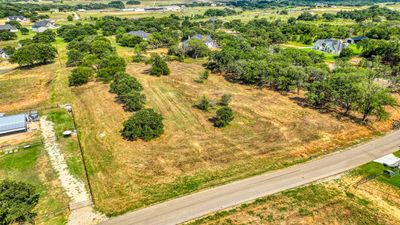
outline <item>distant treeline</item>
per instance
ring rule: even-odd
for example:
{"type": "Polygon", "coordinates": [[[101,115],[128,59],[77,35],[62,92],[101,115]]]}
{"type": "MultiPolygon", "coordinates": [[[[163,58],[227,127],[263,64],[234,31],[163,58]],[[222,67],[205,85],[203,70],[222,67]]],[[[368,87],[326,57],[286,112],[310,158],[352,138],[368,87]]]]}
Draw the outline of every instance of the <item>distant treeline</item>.
{"type": "Polygon", "coordinates": [[[317,4],[322,5],[320,4],[329,5],[345,5],[350,6],[367,5],[371,5],[376,3],[393,2],[400,2],[400,0],[390,0],[392,1],[384,0],[351,0],[353,1],[345,0],[263,0],[255,1],[240,0],[236,1],[225,2],[228,5],[237,7],[241,7],[245,9],[266,8],[280,7],[291,6],[314,6],[317,4]]]}
{"type": "Polygon", "coordinates": [[[106,4],[104,3],[96,3],[80,4],[74,5],[56,4],[58,3],[52,4],[48,4],[18,3],[0,3],[0,19],[8,16],[19,15],[23,15],[29,17],[36,12],[44,12],[49,11],[53,9],[56,9],[60,11],[70,11],[80,9],[84,9],[88,10],[93,9],[97,9],[114,8],[121,9],[126,7],[122,1],[112,1],[106,4]]]}

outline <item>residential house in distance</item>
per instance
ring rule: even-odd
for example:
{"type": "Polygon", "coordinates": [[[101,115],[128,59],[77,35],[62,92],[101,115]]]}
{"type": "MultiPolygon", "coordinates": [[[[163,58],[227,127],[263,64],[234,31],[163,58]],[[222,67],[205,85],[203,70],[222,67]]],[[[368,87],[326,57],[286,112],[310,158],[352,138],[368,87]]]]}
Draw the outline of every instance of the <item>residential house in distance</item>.
{"type": "Polygon", "coordinates": [[[3,24],[5,25],[0,25],[0,31],[18,32],[16,31],[18,31],[18,29],[14,27],[9,24],[3,24]]]}
{"type": "Polygon", "coordinates": [[[348,47],[348,43],[344,43],[340,40],[334,39],[320,39],[316,41],[313,47],[313,49],[321,51],[328,53],[335,54],[340,54],[343,49],[348,47]]]}
{"type": "Polygon", "coordinates": [[[6,53],[7,52],[2,49],[0,49],[0,58],[4,59],[8,59],[9,57],[10,56],[6,53]]]}
{"type": "Polygon", "coordinates": [[[203,41],[204,44],[209,48],[217,48],[218,46],[218,44],[212,39],[210,35],[205,35],[197,34],[193,36],[188,38],[187,40],[182,43],[183,47],[188,46],[188,44],[189,40],[193,39],[197,39],[203,41]]]}
{"type": "Polygon", "coordinates": [[[355,37],[347,38],[345,40],[346,43],[351,44],[355,44],[365,39],[368,39],[368,37],[364,36],[359,36],[355,37]]]}
{"type": "Polygon", "coordinates": [[[174,5],[170,5],[172,6],[166,6],[164,7],[164,11],[181,11],[182,8],[180,6],[174,5]]]}
{"type": "Polygon", "coordinates": [[[49,19],[46,19],[42,20],[33,24],[32,26],[32,30],[35,32],[43,32],[49,29],[57,29],[58,27],[54,21],[49,19]]]}
{"type": "Polygon", "coordinates": [[[148,33],[142,30],[137,30],[139,31],[131,31],[127,33],[130,35],[132,35],[140,37],[145,40],[147,40],[147,39],[150,34],[151,33],[148,33]]]}
{"type": "Polygon", "coordinates": [[[7,19],[8,22],[11,21],[24,22],[28,20],[24,17],[22,16],[21,16],[8,16],[7,19]]]}

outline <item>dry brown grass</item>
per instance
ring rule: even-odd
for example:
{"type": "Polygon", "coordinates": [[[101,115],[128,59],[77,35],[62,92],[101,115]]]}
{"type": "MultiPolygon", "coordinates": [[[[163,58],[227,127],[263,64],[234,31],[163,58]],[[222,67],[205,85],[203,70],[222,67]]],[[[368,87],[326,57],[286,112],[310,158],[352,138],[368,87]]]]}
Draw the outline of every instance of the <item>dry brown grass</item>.
{"type": "MultiPolygon", "coordinates": [[[[351,144],[358,139],[372,137],[376,129],[357,124],[345,119],[336,119],[332,114],[319,112],[313,109],[301,107],[291,98],[295,95],[284,96],[276,92],[227,82],[222,76],[212,75],[206,83],[201,84],[194,81],[203,69],[201,65],[170,62],[171,76],[155,77],[143,73],[148,67],[142,64],[129,64],[127,72],[138,78],[143,85],[147,100],[147,106],[153,108],[164,116],[165,132],[163,136],[150,142],[137,141],[131,142],[123,140],[119,134],[123,122],[130,114],[123,111],[122,106],[115,102],[115,96],[108,92],[108,85],[93,83],[74,90],[77,97],[75,106],[77,119],[84,151],[89,163],[89,171],[95,195],[96,205],[100,210],[109,214],[116,214],[201,189],[306,160],[311,157],[330,152],[337,148],[351,144]],[[217,101],[225,92],[234,95],[231,105],[235,112],[235,120],[228,127],[221,129],[214,128],[208,119],[213,116],[215,109],[208,112],[200,111],[192,106],[203,94],[217,101]]],[[[376,123],[375,128],[381,130],[386,130],[391,122],[376,123]]]]}
{"type": "MultiPolygon", "coordinates": [[[[381,198],[387,194],[382,191],[373,195],[364,195],[362,186],[358,189],[344,185],[344,180],[339,180],[326,183],[313,185],[292,190],[266,197],[249,204],[243,205],[235,209],[214,214],[196,221],[189,222],[190,225],[221,224],[372,224],[399,224],[398,208],[393,211],[391,208],[399,207],[399,205],[393,206],[391,202],[395,199],[400,197],[400,192],[392,187],[387,187],[383,189],[385,191],[391,188],[392,197],[390,200],[381,198]]],[[[370,182],[371,189],[377,190],[382,187],[382,183],[370,182]]],[[[345,180],[349,180],[348,176],[345,180]]]]}
{"type": "Polygon", "coordinates": [[[17,111],[26,108],[32,108],[37,106],[41,104],[46,101],[49,95],[48,90],[49,85],[55,65],[51,64],[30,69],[16,69],[0,76],[0,89],[2,94],[0,98],[0,111],[4,112],[17,111]]]}

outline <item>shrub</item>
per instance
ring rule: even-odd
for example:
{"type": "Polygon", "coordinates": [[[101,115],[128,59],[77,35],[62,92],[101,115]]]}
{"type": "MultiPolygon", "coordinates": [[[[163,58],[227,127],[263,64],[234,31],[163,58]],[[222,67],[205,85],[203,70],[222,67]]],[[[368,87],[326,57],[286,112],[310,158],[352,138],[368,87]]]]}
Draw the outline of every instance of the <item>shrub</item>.
{"type": "Polygon", "coordinates": [[[170,74],[170,70],[168,67],[167,63],[157,54],[153,54],[150,60],[151,65],[150,72],[151,75],[159,76],[162,75],[168,75],[170,74]]]}
{"type": "Polygon", "coordinates": [[[137,81],[137,79],[128,75],[120,75],[118,76],[122,76],[118,78],[120,79],[115,79],[112,84],[111,83],[110,89],[112,93],[116,93],[117,95],[121,96],[128,93],[132,91],[141,91],[143,88],[141,84],[137,81]]]}
{"type": "Polygon", "coordinates": [[[234,118],[233,111],[230,107],[226,106],[224,106],[217,110],[216,115],[214,119],[214,125],[217,127],[224,127],[228,125],[234,118]]]}
{"type": "Polygon", "coordinates": [[[218,103],[219,105],[224,106],[228,106],[230,101],[231,101],[232,95],[228,94],[224,94],[221,98],[219,102],[218,103]]]}
{"type": "Polygon", "coordinates": [[[70,15],[68,15],[67,18],[68,21],[73,21],[73,17],[70,15]]]}
{"type": "Polygon", "coordinates": [[[196,81],[200,83],[202,83],[206,80],[208,80],[209,74],[209,70],[205,70],[205,71],[199,73],[199,77],[196,81]]]}
{"type": "Polygon", "coordinates": [[[25,222],[32,223],[36,215],[33,211],[39,200],[39,196],[36,192],[35,188],[31,185],[26,183],[6,180],[0,181],[0,224],[25,224],[25,222]]]}
{"type": "Polygon", "coordinates": [[[24,35],[28,35],[29,33],[29,29],[28,28],[22,27],[20,30],[21,34],[24,35]]]}
{"type": "Polygon", "coordinates": [[[212,105],[211,101],[205,96],[203,94],[203,96],[200,100],[195,106],[200,109],[205,111],[209,111],[208,110],[212,105]]]}
{"type": "Polygon", "coordinates": [[[130,111],[137,111],[142,109],[145,103],[146,98],[144,97],[146,96],[137,91],[132,91],[128,93],[121,96],[122,101],[124,102],[124,106],[125,110],[130,111]]]}
{"type": "Polygon", "coordinates": [[[84,84],[88,82],[93,75],[94,71],[89,67],[79,67],[75,69],[74,69],[71,74],[69,78],[69,85],[72,86],[79,86],[84,84]]]}
{"type": "Polygon", "coordinates": [[[353,54],[354,54],[352,49],[350,48],[344,48],[341,52],[339,56],[341,58],[349,58],[353,56],[353,54]]]}
{"type": "Polygon", "coordinates": [[[132,116],[126,121],[124,122],[123,127],[122,134],[126,139],[131,140],[135,140],[139,138],[148,141],[154,138],[158,137],[162,135],[164,131],[164,127],[162,121],[163,119],[161,115],[152,109],[141,109],[132,116]]]}

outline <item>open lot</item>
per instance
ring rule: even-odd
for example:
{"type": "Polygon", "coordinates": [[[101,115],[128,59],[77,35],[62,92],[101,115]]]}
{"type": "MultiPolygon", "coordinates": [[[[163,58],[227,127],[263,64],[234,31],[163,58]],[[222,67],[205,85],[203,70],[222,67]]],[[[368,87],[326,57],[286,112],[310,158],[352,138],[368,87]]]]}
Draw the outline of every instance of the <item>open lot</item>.
{"type": "Polygon", "coordinates": [[[312,185],[288,191],[259,199],[252,203],[244,204],[237,208],[217,213],[213,215],[192,222],[186,223],[191,225],[210,224],[297,224],[398,224],[400,220],[398,212],[399,203],[396,199],[400,196],[400,192],[396,189],[374,182],[369,183],[361,187],[355,188],[345,181],[340,180],[330,182],[312,185]],[[379,189],[383,188],[386,192],[390,191],[391,198],[385,197],[389,194],[372,190],[379,189]]]}
{"type": "Polygon", "coordinates": [[[371,127],[359,125],[345,119],[335,118],[331,113],[324,113],[299,106],[294,99],[295,95],[284,96],[276,92],[227,82],[222,76],[212,75],[204,85],[194,81],[202,70],[202,66],[194,63],[190,64],[172,62],[170,66],[172,72],[170,76],[162,77],[154,77],[143,73],[148,67],[142,64],[129,64],[127,72],[138,78],[143,85],[147,100],[147,106],[155,109],[163,115],[166,133],[161,137],[151,142],[136,141],[132,142],[123,140],[119,134],[124,120],[129,116],[115,100],[115,96],[108,92],[109,87],[105,84],[94,83],[75,89],[77,100],[75,105],[76,115],[85,156],[89,162],[89,171],[92,183],[97,207],[102,211],[110,215],[117,214],[201,189],[300,162],[375,135],[379,131],[390,129],[391,121],[380,122],[371,127]],[[236,118],[229,127],[216,130],[208,120],[214,114],[214,110],[204,112],[192,107],[203,94],[216,101],[225,93],[233,94],[232,104],[236,118]]]}
{"type": "MultiPolygon", "coordinates": [[[[219,212],[194,221],[188,222],[189,225],[212,224],[280,224],[284,223],[289,224],[398,224],[400,221],[400,203],[399,199],[400,195],[399,184],[400,174],[390,178],[384,175],[376,176],[382,173],[386,168],[382,165],[374,162],[370,162],[344,174],[339,175],[308,186],[294,189],[266,197],[258,199],[253,202],[236,207],[232,209],[219,212]]],[[[399,151],[395,154],[399,155],[399,151]]]]}

